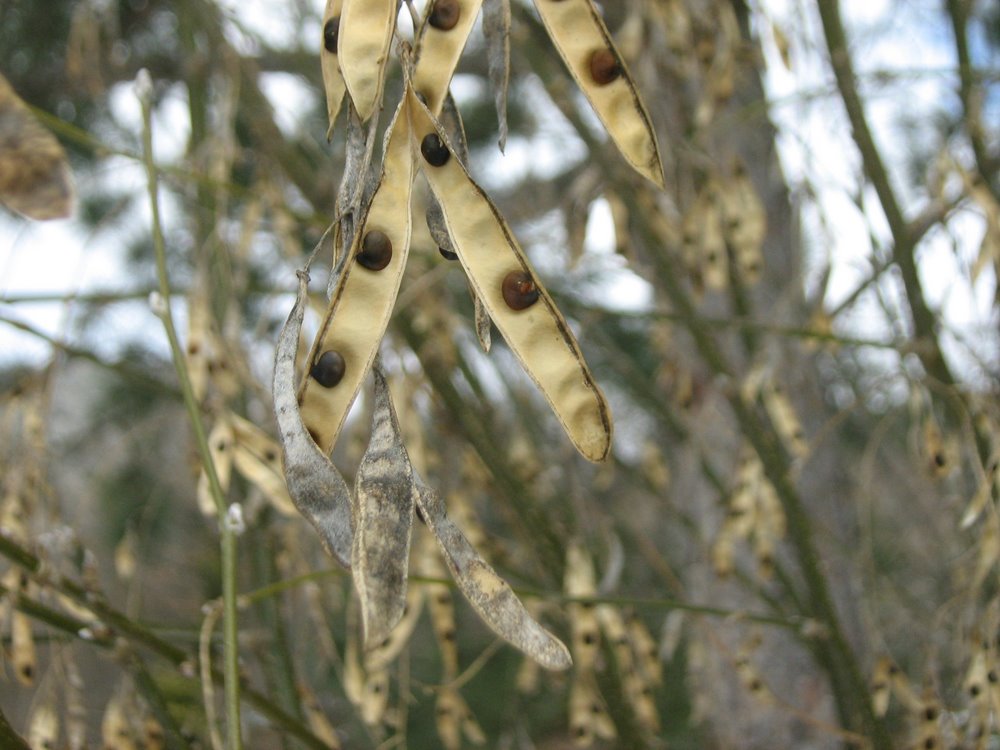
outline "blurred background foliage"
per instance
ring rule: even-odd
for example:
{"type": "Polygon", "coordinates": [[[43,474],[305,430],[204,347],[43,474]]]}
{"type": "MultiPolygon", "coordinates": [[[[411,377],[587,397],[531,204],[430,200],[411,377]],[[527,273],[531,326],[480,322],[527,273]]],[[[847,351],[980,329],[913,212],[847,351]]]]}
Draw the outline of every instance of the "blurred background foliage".
{"type": "MultiPolygon", "coordinates": [[[[999,556],[996,266],[1000,258],[1000,8],[987,1],[886,2],[869,11],[836,2],[745,3],[741,0],[635,0],[598,4],[646,99],[665,154],[666,192],[642,184],[606,142],[527,2],[513,1],[509,147],[501,155],[481,36],[474,34],[453,85],[470,140],[472,172],[500,206],[571,323],[616,415],[616,443],[608,463],[593,467],[577,457],[544,402],[500,341],[488,357],[477,349],[467,286],[460,270],[440,257],[417,211],[412,255],[384,348],[410,452],[419,456],[470,538],[567,643],[577,616],[602,615],[594,675],[537,673],[513,649],[496,643],[458,596],[454,597],[460,693],[488,748],[996,747],[1000,740],[997,561],[999,556]],[[747,178],[767,222],[759,263],[747,263],[717,211],[728,188],[747,178]],[[943,67],[901,68],[883,62],[909,40],[929,40],[943,67]],[[564,591],[591,564],[595,583],[582,602],[564,591]],[[713,255],[705,237],[714,231],[725,239],[713,255]]],[[[345,152],[341,128],[329,143],[318,56],[322,9],[319,0],[250,4],[204,0],[0,0],[0,70],[68,149],[78,184],[78,237],[120,263],[119,288],[35,295],[0,284],[0,323],[52,344],[45,361],[5,353],[0,394],[6,681],[0,687],[2,712],[37,747],[211,747],[198,659],[220,645],[200,635],[220,593],[217,520],[198,511],[198,462],[161,330],[142,305],[155,281],[133,82],[141,67],[152,73],[174,309],[188,323],[189,365],[203,375],[202,412],[209,426],[235,412],[272,434],[270,360],[298,268],[331,220],[345,152]],[[31,304],[60,303],[66,323],[55,339],[30,322],[31,304]]],[[[430,597],[407,645],[383,677],[358,675],[357,618],[348,577],[324,556],[311,529],[246,474],[235,474],[227,498],[244,506],[247,530],[239,537],[240,639],[247,747],[457,747],[478,737],[452,738],[437,709],[447,692],[434,564],[417,564],[413,586],[430,597]]],[[[367,440],[369,398],[362,396],[333,455],[349,482],[367,440]]],[[[30,226],[9,216],[10,254],[39,253],[39,289],[47,272],[30,226]]],[[[389,97],[399,90],[400,69],[390,65],[389,97]]]]}

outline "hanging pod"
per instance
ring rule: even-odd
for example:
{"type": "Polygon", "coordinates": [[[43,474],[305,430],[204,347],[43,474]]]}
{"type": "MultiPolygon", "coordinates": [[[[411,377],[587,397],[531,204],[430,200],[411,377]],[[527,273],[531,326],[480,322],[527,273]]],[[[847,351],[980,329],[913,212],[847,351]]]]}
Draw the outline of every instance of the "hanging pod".
{"type": "Polygon", "coordinates": [[[338,28],[338,61],[347,87],[361,120],[365,121],[371,116],[382,97],[386,63],[388,59],[397,13],[397,0],[344,0],[338,28]]]}
{"type": "Polygon", "coordinates": [[[409,249],[411,232],[411,189],[413,178],[413,159],[409,120],[405,106],[401,103],[388,130],[382,175],[356,233],[349,261],[345,263],[331,293],[330,302],[309,356],[310,377],[304,380],[300,390],[303,420],[322,451],[329,454],[350,408],[372,363],[387,326],[398,291],[409,249]]]}
{"type": "Polygon", "coordinates": [[[341,15],[343,0],[327,0],[323,17],[323,40],[320,55],[322,76],[327,105],[328,122],[327,139],[332,136],[334,125],[346,92],[346,85],[339,63],[338,50],[341,15]]]}
{"type": "Polygon", "coordinates": [[[419,37],[417,62],[413,74],[413,87],[424,99],[431,111],[439,115],[452,77],[482,4],[483,0],[434,0],[430,7],[428,16],[419,37]]]}
{"type": "Polygon", "coordinates": [[[535,5],[551,39],[580,88],[587,97],[611,138],[632,168],[661,188],[665,186],[657,139],[649,116],[629,72],[615,46],[597,8],[591,0],[535,0],[535,5]]]}
{"type": "MultiPolygon", "coordinates": [[[[471,178],[458,159],[448,159],[440,166],[425,166],[424,171],[431,188],[441,207],[454,247],[476,293],[512,350],[548,401],[570,438],[582,454],[591,461],[602,461],[609,452],[612,430],[611,415],[605,399],[588,369],[579,347],[568,325],[543,287],[509,228],[485,193],[471,178]]],[[[414,140],[421,144],[435,139],[447,148],[447,138],[419,98],[411,91],[409,96],[414,140]]]]}

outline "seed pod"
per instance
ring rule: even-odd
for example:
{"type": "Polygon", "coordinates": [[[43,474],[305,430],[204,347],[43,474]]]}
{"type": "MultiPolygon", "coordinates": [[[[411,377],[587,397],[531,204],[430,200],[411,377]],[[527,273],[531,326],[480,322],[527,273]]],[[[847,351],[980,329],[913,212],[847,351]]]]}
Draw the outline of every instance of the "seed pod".
{"type": "Polygon", "coordinates": [[[540,298],[538,287],[530,274],[522,270],[509,272],[504,278],[501,287],[501,293],[507,306],[516,311],[524,310],[533,305],[540,298]]]}
{"type": "Polygon", "coordinates": [[[233,427],[235,442],[232,458],[234,467],[247,480],[256,486],[271,503],[278,512],[285,516],[295,516],[296,510],[286,488],[281,468],[279,444],[266,433],[254,424],[235,414],[230,414],[229,419],[233,427]]]}
{"type": "Polygon", "coordinates": [[[425,588],[421,586],[409,586],[406,595],[406,601],[402,618],[391,631],[386,639],[365,654],[365,667],[369,672],[387,668],[409,642],[421,614],[425,597],[425,588]]]}
{"type": "MultiPolygon", "coordinates": [[[[575,338],[552,300],[538,282],[525,255],[496,208],[457,160],[452,160],[442,166],[424,171],[432,190],[441,205],[448,230],[470,282],[496,325],[525,369],[537,384],[576,447],[590,461],[602,461],[609,453],[612,428],[610,413],[604,398],[587,367],[575,338]],[[528,310],[516,312],[509,307],[502,293],[503,279],[513,270],[519,268],[535,280],[539,296],[538,302],[528,310]]],[[[419,141],[439,133],[428,110],[411,90],[409,98],[415,138],[419,141]]]]}
{"type": "Polygon", "coordinates": [[[409,250],[411,229],[410,202],[413,173],[413,158],[408,119],[402,102],[389,128],[382,175],[361,225],[355,235],[352,255],[358,254],[362,240],[373,227],[384,233],[392,246],[390,262],[378,273],[371,273],[354,263],[346,263],[331,292],[330,302],[313,345],[308,362],[315,362],[324,351],[340,352],[347,366],[336,388],[324,388],[313,378],[305,379],[300,390],[302,418],[322,451],[329,455],[349,409],[371,365],[391,315],[409,250]]]}
{"type": "Polygon", "coordinates": [[[432,28],[444,31],[451,31],[457,24],[461,14],[461,5],[459,0],[434,0],[431,10],[428,17],[428,22],[432,28]]]}
{"type": "MultiPolygon", "coordinates": [[[[588,670],[593,668],[597,652],[600,646],[600,630],[595,606],[589,602],[574,602],[569,605],[569,615],[572,637],[571,644],[574,660],[579,670],[588,670]]],[[[595,574],[591,558],[576,541],[567,547],[564,589],[567,595],[573,598],[593,597],[596,593],[595,574]]]]}
{"type": "Polygon", "coordinates": [[[559,2],[536,0],[535,5],[550,37],[580,88],[587,97],[611,138],[632,167],[660,188],[664,188],[664,178],[656,136],[648,114],[629,72],[616,49],[598,10],[592,0],[566,0],[559,2]]]}
{"type": "Polygon", "coordinates": [[[21,611],[17,610],[11,614],[11,656],[17,681],[26,686],[33,686],[35,681],[37,665],[36,650],[31,619],[21,611]]]}
{"type": "MultiPolygon", "coordinates": [[[[209,449],[216,472],[220,487],[224,492],[228,490],[231,478],[234,438],[231,425],[228,419],[220,418],[215,424],[209,434],[208,441],[209,449]]],[[[199,474],[198,486],[196,495],[200,512],[207,517],[214,517],[217,511],[205,471],[202,469],[199,474]]]]}
{"type": "MultiPolygon", "coordinates": [[[[29,716],[27,737],[31,750],[56,750],[59,736],[60,723],[53,700],[49,698],[35,707],[29,716]]],[[[17,750],[19,743],[12,749],[17,750]]]]}
{"type": "Polygon", "coordinates": [[[0,151],[0,204],[32,219],[41,220],[65,218],[72,214],[76,203],[72,177],[64,150],[54,136],[38,122],[24,102],[19,98],[5,78],[0,74],[0,143],[5,145],[0,151]]]}
{"type": "Polygon", "coordinates": [[[422,28],[418,40],[417,60],[413,76],[412,86],[424,97],[428,107],[435,115],[439,114],[452,77],[480,9],[483,0],[436,0],[426,23],[422,28]]]}
{"type": "Polygon", "coordinates": [[[482,26],[487,48],[487,62],[489,83],[494,95],[495,106],[497,111],[499,132],[498,143],[501,152],[504,151],[508,132],[507,117],[507,99],[510,71],[510,33],[511,19],[510,0],[484,0],[482,26]]]}
{"type": "Polygon", "coordinates": [[[435,133],[430,133],[423,138],[420,145],[421,154],[428,163],[435,167],[440,167],[447,163],[450,158],[450,151],[441,138],[435,133]]]}
{"type": "Polygon", "coordinates": [[[346,92],[346,85],[337,55],[339,42],[341,14],[343,0],[326,0],[323,20],[323,42],[320,54],[322,76],[327,105],[328,122],[327,139],[331,138],[335,122],[346,92]]]}
{"type": "Polygon", "coordinates": [[[333,726],[325,715],[317,697],[304,683],[299,683],[297,689],[304,712],[311,731],[318,738],[331,750],[339,750],[342,746],[333,726]]]}
{"type": "Polygon", "coordinates": [[[384,81],[386,63],[389,57],[390,45],[395,25],[398,5],[396,0],[344,0],[339,28],[338,55],[340,66],[347,88],[362,121],[367,121],[381,98],[384,81]]]}
{"type": "Polygon", "coordinates": [[[403,616],[406,602],[407,574],[414,511],[413,478],[411,466],[400,436],[398,423],[384,375],[377,365],[374,369],[375,383],[371,439],[358,469],[355,482],[354,539],[352,550],[352,571],[361,606],[365,645],[368,650],[381,644],[403,616]]]}
{"type": "Polygon", "coordinates": [[[443,501],[437,493],[422,482],[419,476],[414,472],[416,503],[424,521],[435,537],[444,554],[445,561],[460,590],[486,625],[498,635],[522,651],[547,669],[562,670],[572,665],[572,659],[564,644],[535,621],[511,589],[472,547],[462,532],[449,517],[443,501]]]}
{"type": "Polygon", "coordinates": [[[370,726],[376,726],[381,724],[388,708],[389,692],[389,673],[387,669],[382,669],[366,675],[361,704],[361,713],[363,721],[370,726]]]}
{"type": "Polygon", "coordinates": [[[295,391],[295,363],[307,296],[308,274],[300,273],[298,291],[295,304],[279,335],[275,358],[273,384],[273,401],[284,458],[285,478],[289,493],[296,507],[315,527],[328,553],[345,567],[350,567],[352,538],[351,501],[347,485],[327,456],[317,445],[303,421],[295,391]]]}
{"type": "Polygon", "coordinates": [[[357,255],[357,262],[371,271],[380,271],[388,266],[392,258],[392,244],[388,236],[380,230],[372,230],[365,233],[362,241],[360,250],[357,255]]]}

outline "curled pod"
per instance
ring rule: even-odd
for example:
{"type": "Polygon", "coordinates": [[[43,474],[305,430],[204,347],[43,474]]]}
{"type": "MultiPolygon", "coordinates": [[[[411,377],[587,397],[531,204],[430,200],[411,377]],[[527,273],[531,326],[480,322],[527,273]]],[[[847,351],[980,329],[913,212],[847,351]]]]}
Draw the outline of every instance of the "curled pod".
{"type": "Polygon", "coordinates": [[[421,153],[425,160],[431,165],[435,167],[440,167],[447,163],[450,158],[450,152],[437,133],[430,133],[422,139],[420,146],[421,153]]]}
{"type": "Polygon", "coordinates": [[[448,31],[454,28],[457,24],[461,14],[461,8],[458,0],[436,0],[431,11],[427,22],[434,28],[444,31],[448,31]]]}
{"type": "Polygon", "coordinates": [[[507,274],[503,280],[501,289],[504,301],[511,309],[517,311],[525,309],[536,303],[540,296],[538,287],[531,275],[524,270],[516,270],[507,274]]]}
{"type": "Polygon", "coordinates": [[[310,370],[310,375],[317,383],[326,388],[331,388],[337,385],[342,379],[346,370],[346,364],[344,358],[339,352],[328,350],[321,355],[310,370]]]}
{"type": "Polygon", "coordinates": [[[385,268],[390,262],[392,258],[392,243],[388,236],[380,230],[371,230],[365,234],[356,257],[359,264],[372,271],[379,271],[385,268]]]}
{"type": "Polygon", "coordinates": [[[589,65],[592,78],[598,85],[607,85],[620,77],[622,73],[622,69],[617,57],[610,49],[603,48],[597,50],[591,55],[589,65]]]}

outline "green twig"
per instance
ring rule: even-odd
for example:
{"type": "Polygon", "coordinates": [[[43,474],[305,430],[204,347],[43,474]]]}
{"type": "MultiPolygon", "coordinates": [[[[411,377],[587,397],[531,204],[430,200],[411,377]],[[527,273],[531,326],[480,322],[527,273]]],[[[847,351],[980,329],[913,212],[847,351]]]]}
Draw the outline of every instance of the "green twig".
{"type": "Polygon", "coordinates": [[[219,521],[221,540],[221,571],[223,590],[224,682],[228,750],[243,750],[240,727],[240,714],[236,572],[236,533],[228,518],[226,502],[210,451],[206,431],[202,422],[199,406],[186,368],[185,359],[174,324],[169,302],[171,295],[167,266],[165,242],[159,213],[158,174],[153,155],[152,143],[151,101],[152,83],[148,76],[141,73],[137,81],[143,116],[143,154],[152,220],[153,241],[159,287],[159,301],[160,309],[156,310],[164,325],[183,398],[195,436],[197,446],[219,521]]]}

